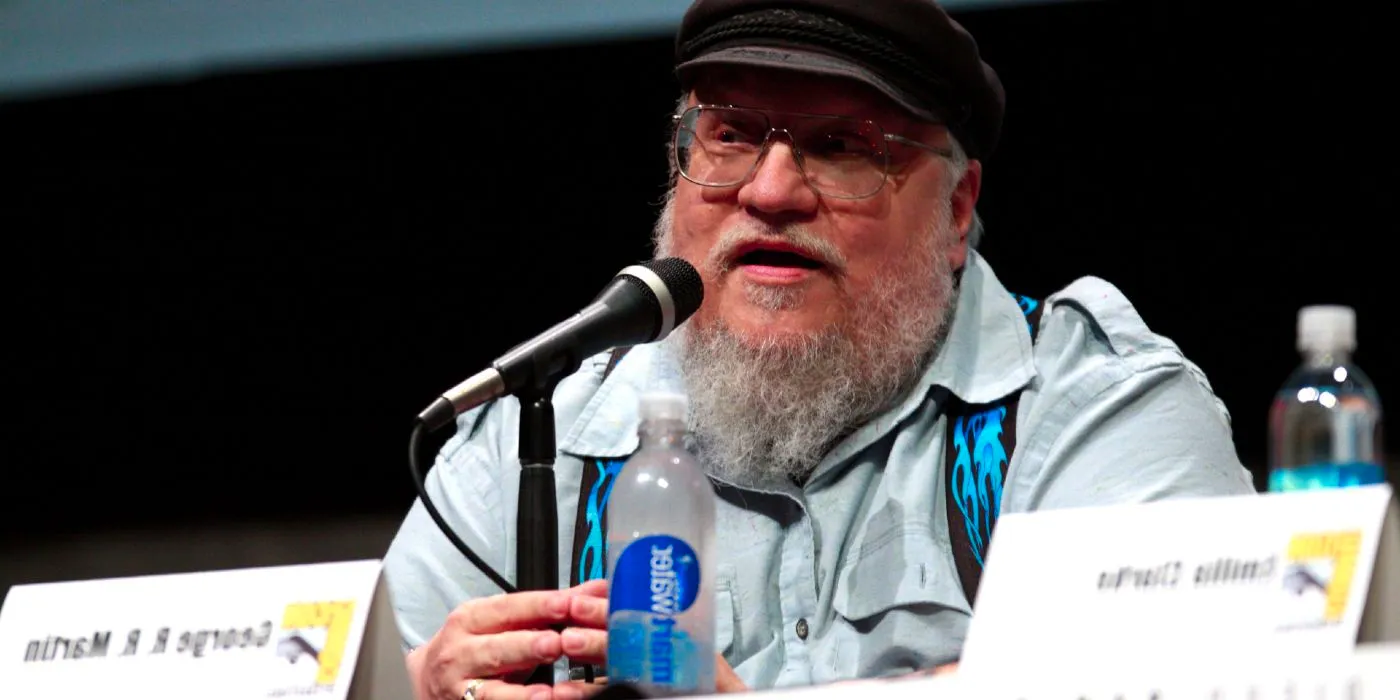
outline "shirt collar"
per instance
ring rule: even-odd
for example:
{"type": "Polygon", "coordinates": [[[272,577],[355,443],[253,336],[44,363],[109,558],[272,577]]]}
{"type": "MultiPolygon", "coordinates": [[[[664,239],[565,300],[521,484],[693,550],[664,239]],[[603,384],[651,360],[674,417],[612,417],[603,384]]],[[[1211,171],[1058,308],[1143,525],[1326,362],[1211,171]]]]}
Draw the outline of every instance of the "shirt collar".
{"type": "Polygon", "coordinates": [[[942,386],[969,405],[991,403],[1026,386],[1035,376],[1031,339],[1026,315],[1014,297],[1001,283],[988,263],[974,250],[969,250],[968,261],[962,276],[957,308],[940,351],[925,373],[924,389],[942,386]]]}
{"type": "MultiPolygon", "coordinates": [[[[663,349],[671,340],[635,346],[626,353],[594,393],[575,422],[558,442],[558,450],[579,457],[610,458],[627,457],[637,450],[639,422],[638,407],[642,393],[658,390],[684,392],[684,385],[678,366],[671,354],[663,349]]],[[[602,368],[595,369],[601,376],[602,368]]]]}
{"type": "MultiPolygon", "coordinates": [[[[957,306],[940,351],[924,373],[915,392],[886,414],[895,421],[876,420],[889,426],[924,400],[934,387],[943,387],[967,404],[988,404],[1026,386],[1035,376],[1031,341],[1025,314],[982,257],[971,249],[961,277],[957,306]]],[[[622,458],[634,453],[638,444],[638,403],[642,394],[649,390],[685,391],[677,361],[666,349],[668,341],[632,347],[596,391],[578,418],[558,443],[560,451],[579,457],[622,458]]]]}

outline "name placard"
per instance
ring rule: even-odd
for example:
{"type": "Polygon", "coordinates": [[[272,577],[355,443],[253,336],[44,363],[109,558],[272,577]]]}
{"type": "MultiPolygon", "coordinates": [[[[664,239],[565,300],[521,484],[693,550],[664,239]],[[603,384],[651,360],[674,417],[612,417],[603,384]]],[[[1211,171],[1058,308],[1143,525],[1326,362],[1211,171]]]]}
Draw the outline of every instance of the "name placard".
{"type": "Polygon", "coordinates": [[[27,585],[12,587],[0,609],[0,697],[7,700],[111,697],[232,699],[236,700],[307,697],[340,699],[412,697],[379,561],[349,562],[27,585]]]}
{"type": "Polygon", "coordinates": [[[1006,673],[1005,669],[1061,676],[1078,668],[1091,673],[1107,668],[1147,671],[1186,663],[1197,669],[1239,660],[1243,652],[1274,658],[1346,658],[1359,641],[1400,640],[1400,529],[1390,487],[1380,486],[1307,492],[1177,500],[1143,504],[1004,515],[996,525],[959,671],[971,675],[1006,673]]]}
{"type": "Polygon", "coordinates": [[[1131,670],[1103,666],[1092,673],[1025,674],[1017,672],[972,675],[962,672],[932,676],[917,674],[750,692],[754,700],[847,700],[869,696],[885,700],[1363,700],[1400,698],[1400,644],[1362,644],[1351,654],[1341,658],[1284,660],[1242,649],[1213,668],[1164,664],[1154,671],[1131,670]]]}

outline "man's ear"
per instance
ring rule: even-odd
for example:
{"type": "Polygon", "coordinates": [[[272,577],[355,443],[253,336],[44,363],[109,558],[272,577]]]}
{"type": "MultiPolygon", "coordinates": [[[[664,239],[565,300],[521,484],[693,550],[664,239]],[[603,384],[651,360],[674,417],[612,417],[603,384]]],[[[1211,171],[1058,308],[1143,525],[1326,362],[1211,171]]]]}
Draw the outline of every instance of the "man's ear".
{"type": "Polygon", "coordinates": [[[951,196],[951,211],[953,218],[954,229],[958,232],[960,244],[965,244],[972,228],[976,206],[980,193],[982,167],[980,161],[974,159],[968,161],[966,170],[961,180],[957,183],[951,196]]]}
{"type": "Polygon", "coordinates": [[[976,160],[969,160],[966,170],[950,195],[950,205],[953,229],[957,234],[956,240],[951,244],[946,252],[948,263],[953,270],[961,270],[966,263],[968,252],[970,246],[969,235],[972,231],[976,215],[976,203],[980,193],[981,171],[981,162],[976,160]]]}

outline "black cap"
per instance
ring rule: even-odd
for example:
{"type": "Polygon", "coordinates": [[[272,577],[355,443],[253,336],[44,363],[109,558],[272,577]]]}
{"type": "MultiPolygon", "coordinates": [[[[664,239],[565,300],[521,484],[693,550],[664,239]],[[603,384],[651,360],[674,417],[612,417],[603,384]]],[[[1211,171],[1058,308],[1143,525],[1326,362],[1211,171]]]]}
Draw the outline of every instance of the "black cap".
{"type": "Polygon", "coordinates": [[[772,67],[854,79],[874,87],[918,118],[945,124],[972,158],[986,158],[995,148],[1003,119],[1005,99],[1003,87],[994,70],[982,60],[974,38],[932,0],[698,0],[686,11],[676,38],[677,73],[685,90],[691,88],[698,67],[723,64],[772,67]]]}

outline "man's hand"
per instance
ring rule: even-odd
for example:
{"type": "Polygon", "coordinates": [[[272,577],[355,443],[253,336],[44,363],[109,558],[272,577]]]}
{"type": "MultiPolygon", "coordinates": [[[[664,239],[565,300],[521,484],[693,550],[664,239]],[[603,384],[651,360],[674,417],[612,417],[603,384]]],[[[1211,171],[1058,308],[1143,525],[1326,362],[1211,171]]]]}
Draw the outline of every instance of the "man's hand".
{"type": "Polygon", "coordinates": [[[749,690],[722,655],[717,655],[716,664],[716,691],[722,693],[745,692],[749,690]]]}
{"type": "Polygon", "coordinates": [[[474,693],[477,700],[579,700],[602,687],[571,683],[552,687],[544,684],[522,685],[533,669],[542,664],[551,664],[565,655],[578,662],[602,664],[606,650],[607,581],[595,580],[564,591],[531,591],[500,595],[465,602],[451,613],[438,633],[426,644],[408,654],[407,663],[417,700],[461,700],[471,679],[483,680],[474,693]],[[564,626],[563,633],[553,630],[554,626],[564,626]]]}
{"type": "Polygon", "coordinates": [[[958,662],[951,662],[937,666],[912,672],[899,677],[909,677],[932,676],[951,675],[956,673],[958,668],[958,662]]]}

